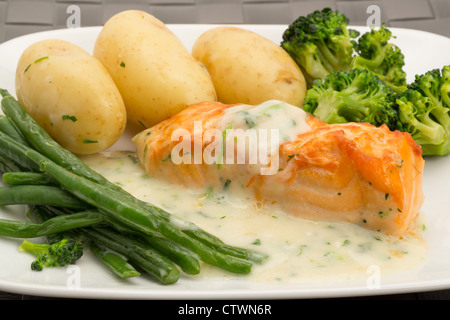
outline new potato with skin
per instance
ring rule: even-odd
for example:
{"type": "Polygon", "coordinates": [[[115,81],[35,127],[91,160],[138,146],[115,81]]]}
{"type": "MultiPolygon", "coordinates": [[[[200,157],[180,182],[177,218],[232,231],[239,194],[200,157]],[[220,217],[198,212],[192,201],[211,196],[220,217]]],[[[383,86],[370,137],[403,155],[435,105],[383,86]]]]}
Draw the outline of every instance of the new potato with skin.
{"type": "Polygon", "coordinates": [[[272,41],[252,31],[236,27],[223,26],[211,29],[203,33],[195,42],[191,54],[206,67],[213,81],[219,101],[226,104],[243,103],[255,105],[268,100],[280,100],[299,107],[303,105],[306,92],[306,83],[303,75],[298,66],[286,52],[278,45],[272,41]]]}
{"type": "Polygon", "coordinates": [[[129,122],[142,130],[146,127],[150,127],[168,118],[194,103],[204,101],[216,101],[215,89],[209,75],[199,62],[195,60],[179,39],[169,30],[165,24],[146,12],[135,10],[127,10],[117,14],[108,20],[102,29],[96,41],[94,48],[94,54],[107,68],[120,91],[125,102],[129,122]]]}
{"type": "Polygon", "coordinates": [[[99,61],[83,49],[66,41],[54,39],[49,39],[34,43],[24,50],[18,62],[15,81],[17,99],[26,110],[55,140],[65,148],[76,154],[82,155],[95,153],[106,149],[114,144],[122,134],[126,125],[126,110],[121,96],[115,84],[105,68],[99,61]]]}

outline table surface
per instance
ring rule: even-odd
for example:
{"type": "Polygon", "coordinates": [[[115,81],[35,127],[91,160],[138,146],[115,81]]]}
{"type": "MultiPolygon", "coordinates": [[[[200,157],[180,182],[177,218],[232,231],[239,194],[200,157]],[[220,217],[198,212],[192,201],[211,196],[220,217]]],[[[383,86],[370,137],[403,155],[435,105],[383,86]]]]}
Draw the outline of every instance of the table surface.
{"type": "MultiPolygon", "coordinates": [[[[40,0],[30,1],[8,0],[0,0],[0,43],[16,37],[30,33],[66,27],[69,5],[76,5],[80,8],[81,18],[81,26],[92,26],[101,25],[117,12],[127,9],[141,9],[149,12],[166,23],[237,23],[260,24],[287,24],[291,22],[297,17],[327,6],[346,14],[352,23],[356,25],[365,25],[367,20],[369,6],[375,3],[380,10],[382,21],[392,27],[410,28],[432,32],[450,37],[450,0],[380,0],[375,2],[367,0],[355,1],[333,0],[320,1],[310,0],[133,0],[129,1],[107,0],[74,0],[70,1],[60,0],[40,0]]],[[[357,299],[446,300],[450,299],[450,290],[441,290],[437,291],[375,296],[347,298],[344,299],[357,299]]],[[[0,300],[25,300],[56,299],[51,297],[42,297],[4,292],[0,292],[0,300]]]]}
{"type": "MultiPolygon", "coordinates": [[[[441,290],[437,291],[414,293],[388,295],[362,296],[358,297],[339,298],[321,299],[324,300],[387,300],[450,300],[450,290],[441,290]]],[[[0,300],[67,300],[69,299],[54,297],[46,297],[27,295],[4,292],[0,292],[0,300]]]]}

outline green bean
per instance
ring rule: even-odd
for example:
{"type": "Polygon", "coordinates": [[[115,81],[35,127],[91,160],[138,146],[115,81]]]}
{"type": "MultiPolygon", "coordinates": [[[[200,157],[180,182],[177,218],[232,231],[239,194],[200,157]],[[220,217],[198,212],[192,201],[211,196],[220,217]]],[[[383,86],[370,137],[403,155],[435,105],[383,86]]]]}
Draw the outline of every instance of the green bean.
{"type": "Polygon", "coordinates": [[[171,240],[155,235],[153,236],[143,236],[142,239],[148,243],[152,247],[167,257],[181,268],[185,273],[193,275],[200,273],[200,264],[198,258],[192,252],[187,250],[183,247],[177,243],[171,240]]]}
{"type": "Polygon", "coordinates": [[[0,219],[0,236],[4,236],[18,238],[32,238],[51,235],[83,227],[97,225],[103,222],[102,215],[94,211],[84,211],[69,215],[55,216],[41,223],[36,223],[28,221],[20,221],[4,219],[0,219]]]}
{"type": "Polygon", "coordinates": [[[128,261],[124,256],[108,248],[93,241],[89,241],[89,246],[91,250],[95,255],[98,258],[115,274],[122,278],[127,278],[139,276],[140,272],[135,269],[128,261]]]}
{"type": "Polygon", "coordinates": [[[179,270],[169,261],[164,257],[155,251],[148,248],[144,248],[130,240],[129,240],[117,233],[112,238],[99,231],[101,228],[97,229],[89,228],[83,228],[82,231],[88,238],[95,242],[103,245],[127,257],[130,261],[138,266],[161,282],[163,284],[172,284],[178,281],[180,274],[179,270]]]}
{"type": "Polygon", "coordinates": [[[10,171],[3,174],[2,179],[5,184],[12,185],[50,185],[55,183],[52,178],[45,174],[36,172],[24,172],[10,171]]]}
{"type": "Polygon", "coordinates": [[[4,132],[6,134],[14,139],[14,140],[19,142],[23,144],[27,144],[26,140],[24,138],[21,133],[17,129],[9,118],[5,116],[0,116],[0,131],[4,132]]]}
{"type": "Polygon", "coordinates": [[[153,234],[158,233],[158,223],[157,219],[143,209],[126,200],[119,198],[115,192],[103,186],[86,179],[73,174],[49,160],[42,159],[41,155],[33,150],[29,150],[27,154],[32,159],[37,161],[42,171],[47,173],[53,177],[63,188],[72,194],[77,198],[109,214],[126,225],[131,228],[147,234],[153,234]]]}
{"type": "MultiPolygon", "coordinates": [[[[29,208],[28,215],[36,220],[40,223],[43,223],[50,219],[55,217],[56,215],[46,210],[47,206],[34,205],[30,205],[28,206],[29,208]]],[[[59,232],[61,233],[49,234],[45,237],[47,238],[49,244],[55,243],[59,241],[63,238],[65,234],[64,232],[59,232]]],[[[58,208],[59,212],[60,211],[64,210],[62,208],[58,208]]]]}
{"type": "Polygon", "coordinates": [[[24,156],[26,151],[30,148],[16,141],[9,136],[4,133],[0,131],[0,154],[4,160],[8,160],[19,165],[24,170],[31,172],[39,172],[39,167],[33,161],[24,156]]]}
{"type": "Polygon", "coordinates": [[[200,265],[198,257],[196,254],[175,242],[157,235],[145,235],[119,223],[114,219],[108,215],[104,215],[105,223],[115,230],[123,234],[133,235],[134,236],[141,239],[159,252],[163,253],[166,256],[173,262],[179,266],[186,274],[198,274],[200,271],[200,265]]]}
{"type": "Polygon", "coordinates": [[[89,207],[82,201],[74,197],[69,193],[55,186],[17,185],[19,186],[14,186],[0,187],[0,206],[23,204],[21,205],[50,205],[59,207],[63,207],[75,209],[85,209],[89,207]]]}
{"type": "Polygon", "coordinates": [[[0,172],[2,173],[16,171],[20,171],[24,169],[18,164],[10,159],[6,157],[0,152],[0,172]]]}
{"type": "MultiPolygon", "coordinates": [[[[103,215],[103,219],[105,224],[121,234],[131,235],[147,243],[153,248],[167,257],[181,268],[186,274],[198,274],[200,271],[200,263],[196,254],[173,241],[154,235],[151,236],[145,235],[118,222],[109,215],[103,215]]],[[[42,208],[54,215],[58,215],[67,214],[67,212],[63,212],[60,208],[48,207],[46,206],[42,208]]]]}

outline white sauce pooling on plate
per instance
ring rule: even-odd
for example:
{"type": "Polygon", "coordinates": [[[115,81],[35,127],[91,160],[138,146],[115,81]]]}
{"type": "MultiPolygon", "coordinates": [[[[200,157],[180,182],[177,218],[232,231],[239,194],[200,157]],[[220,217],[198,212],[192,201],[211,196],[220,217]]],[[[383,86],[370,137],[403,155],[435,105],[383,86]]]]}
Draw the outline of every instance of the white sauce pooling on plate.
{"type": "Polygon", "coordinates": [[[413,272],[425,261],[427,249],[422,237],[422,227],[418,222],[414,233],[408,234],[402,239],[395,239],[376,232],[367,230],[355,225],[343,223],[315,222],[291,216],[276,207],[263,206],[242,190],[231,189],[222,193],[205,192],[189,190],[163,182],[150,179],[140,166],[134,153],[128,152],[103,152],[105,153],[82,157],[87,164],[113,182],[118,184],[137,197],[161,207],[174,215],[180,223],[189,221],[217,236],[228,244],[252,249],[269,254],[270,259],[261,265],[255,265],[251,273],[243,277],[203,264],[201,274],[194,276],[184,276],[188,278],[195,277],[227,280],[234,279],[242,279],[267,284],[305,284],[367,279],[373,275],[374,270],[380,273],[381,277],[399,272],[413,272]]]}

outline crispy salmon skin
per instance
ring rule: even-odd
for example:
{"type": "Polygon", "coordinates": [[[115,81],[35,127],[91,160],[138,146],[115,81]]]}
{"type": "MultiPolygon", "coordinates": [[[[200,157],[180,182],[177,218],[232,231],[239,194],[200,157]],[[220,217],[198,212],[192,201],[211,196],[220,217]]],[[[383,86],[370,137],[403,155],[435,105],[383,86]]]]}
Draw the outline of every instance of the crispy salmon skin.
{"type": "MultiPolygon", "coordinates": [[[[204,102],[195,104],[151,128],[142,131],[133,138],[141,165],[149,176],[193,188],[213,187],[220,190],[227,183],[237,183],[254,193],[257,199],[270,203],[278,203],[287,213],[306,219],[348,222],[395,236],[400,236],[409,230],[423,203],[422,179],[424,164],[421,150],[408,133],[390,130],[385,126],[377,127],[364,123],[326,124],[296,107],[277,101],[270,101],[257,106],[241,105],[227,105],[215,102],[204,102]],[[278,130],[278,144],[269,146],[265,163],[251,163],[247,160],[257,149],[245,149],[247,162],[226,162],[224,155],[231,149],[225,142],[228,133],[227,129],[243,129],[248,131],[257,129],[278,130]],[[222,161],[206,162],[205,152],[212,149],[211,145],[215,146],[213,155],[222,161]],[[179,149],[181,141],[188,138],[188,148],[179,149]],[[260,170],[271,166],[276,169],[267,174],[260,170]],[[174,156],[183,156],[184,161],[175,161],[174,156]],[[174,140],[174,132],[179,133],[174,140]]],[[[266,142],[271,139],[260,139],[257,145],[259,149],[264,147],[261,141],[266,142]]],[[[235,148],[231,152],[238,153],[239,149],[235,148]]],[[[235,135],[234,140],[237,145],[238,139],[235,135]]]]}

